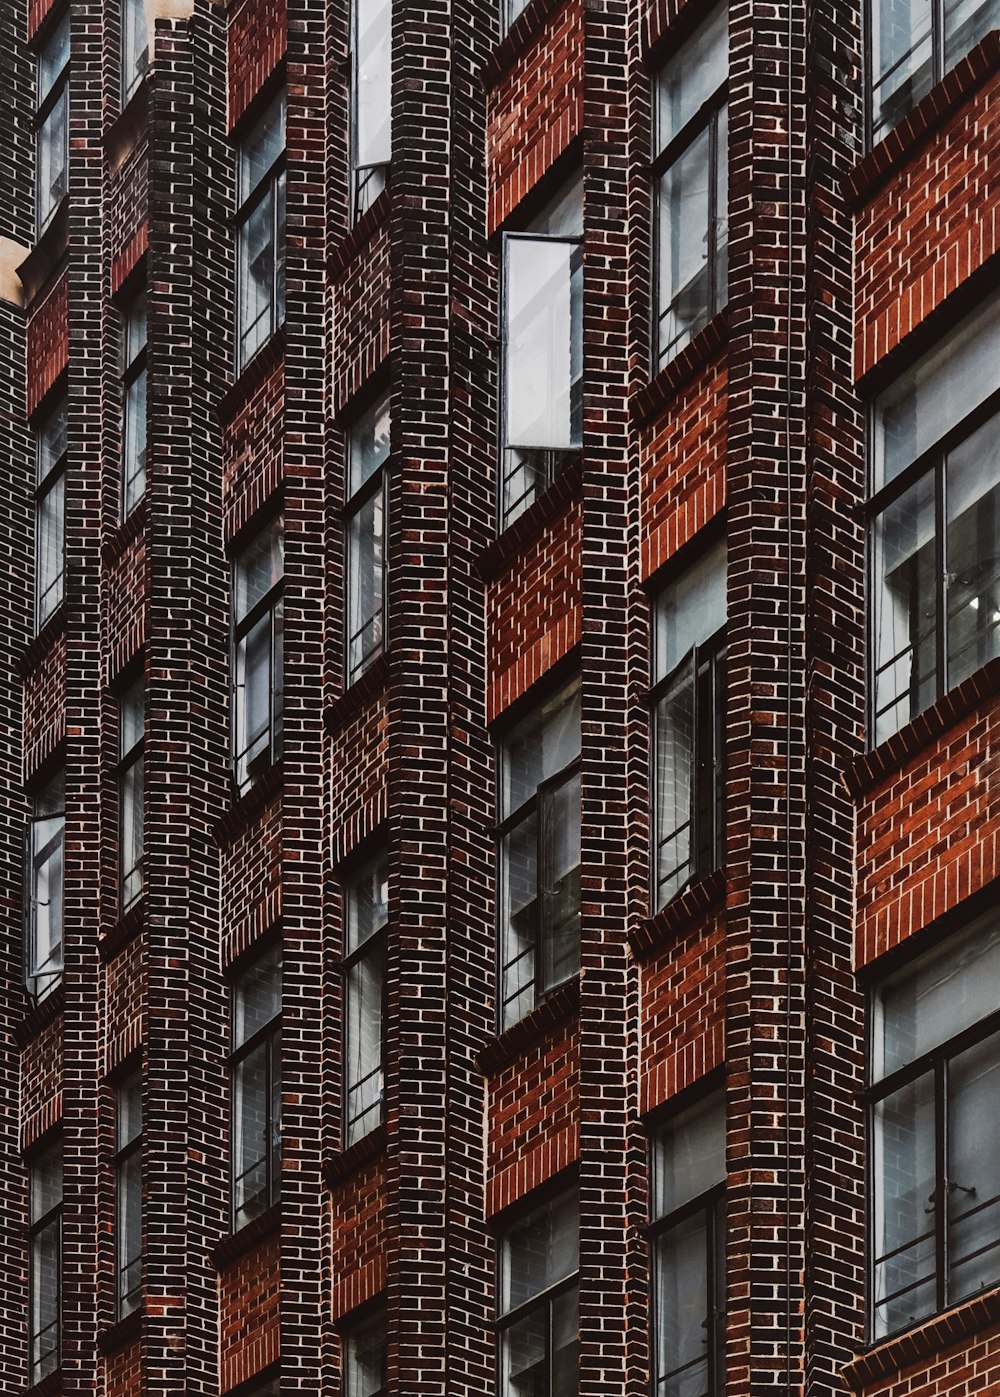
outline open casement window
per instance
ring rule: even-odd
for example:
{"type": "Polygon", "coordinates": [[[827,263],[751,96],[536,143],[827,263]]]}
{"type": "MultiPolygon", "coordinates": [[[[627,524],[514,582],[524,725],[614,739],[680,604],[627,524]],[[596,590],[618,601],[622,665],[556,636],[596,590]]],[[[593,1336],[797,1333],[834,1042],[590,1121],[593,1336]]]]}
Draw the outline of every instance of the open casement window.
{"type": "Polygon", "coordinates": [[[234,774],[238,794],[243,794],[282,754],[283,672],[283,521],[279,518],[263,531],[236,560],[234,571],[234,667],[233,730],[234,774]]]}
{"type": "Polygon", "coordinates": [[[654,667],[654,725],[655,821],[654,912],[689,884],[723,865],[725,824],[725,706],[726,544],[721,540],[661,592],[655,604],[654,667]]]}
{"type": "Polygon", "coordinates": [[[347,687],[354,683],[385,649],[385,621],[387,538],[388,468],[390,449],[390,401],[388,393],[364,413],[347,436],[347,480],[345,514],[347,618],[347,687]]]}
{"type": "Polygon", "coordinates": [[[63,1173],[62,1143],[52,1145],[32,1160],[29,1166],[30,1211],[29,1222],[29,1318],[30,1326],[29,1385],[34,1385],[59,1368],[61,1361],[61,1312],[63,1173]]]}
{"type": "Polygon", "coordinates": [[[869,133],[872,144],[880,140],[910,112],[930,90],[974,48],[984,36],[1000,24],[1000,0],[868,0],[868,39],[870,95],[869,133]]]}
{"type": "Polygon", "coordinates": [[[388,916],[388,858],[384,851],[357,870],[345,885],[344,1015],[345,1019],[345,1146],[349,1146],[379,1125],[383,1118],[384,1084],[384,1011],[386,936],[388,916]]]}
{"type": "Polygon", "coordinates": [[[36,235],[40,238],[68,190],[68,102],[69,98],[68,69],[70,54],[70,14],[68,9],[38,53],[36,75],[36,235]]]}
{"type": "Polygon", "coordinates": [[[65,473],[67,454],[67,403],[63,399],[53,408],[36,433],[35,544],[35,615],[36,631],[41,628],[62,602],[64,594],[65,556],[65,473]]]}
{"type": "Polygon", "coordinates": [[[503,241],[503,294],[502,317],[503,388],[501,462],[500,527],[506,528],[542,493],[582,444],[583,333],[583,181],[578,174],[519,232],[506,232],[503,241]]]}
{"type": "Polygon", "coordinates": [[[27,993],[38,1003],[54,990],[61,981],[63,968],[64,838],[65,825],[64,778],[61,772],[50,780],[34,799],[34,811],[28,826],[26,844],[25,974],[27,993]]]}
{"type": "Polygon", "coordinates": [[[995,988],[1000,981],[1000,916],[992,909],[963,931],[883,982],[873,993],[870,1058],[869,1127],[871,1226],[871,1331],[873,1340],[894,1333],[1000,1282],[1000,1019],[995,988]]]}
{"type": "Polygon", "coordinates": [[[255,962],[234,984],[232,995],[231,1117],[232,1185],[232,1223],[234,1233],[277,1202],[280,1196],[281,1142],[281,950],[279,945],[255,962]]]}
{"type": "Polygon", "coordinates": [[[126,105],[137,88],[149,65],[148,31],[144,0],[122,0],[122,107],[126,105]]]}
{"type": "Polygon", "coordinates": [[[118,778],[119,802],[120,900],[123,913],[141,896],[144,884],[143,858],[144,850],[144,757],[145,699],[144,682],[140,677],[122,696],[119,703],[119,755],[118,778]]]}
{"type": "Polygon", "coordinates": [[[134,298],[125,311],[123,317],[122,368],[123,428],[122,514],[127,518],[145,493],[146,477],[147,413],[147,371],[146,362],[147,340],[147,316],[146,297],[144,292],[134,298]]]}
{"type": "Polygon", "coordinates": [[[238,145],[237,227],[236,370],[238,375],[261,346],[269,340],[285,320],[285,94],[276,97],[238,145]]]}
{"type": "Polygon", "coordinates": [[[353,1322],[345,1321],[342,1338],[343,1348],[343,1397],[387,1397],[387,1311],[384,1303],[373,1310],[367,1309],[363,1317],[353,1322]]]}
{"type": "Polygon", "coordinates": [[[656,76],[654,96],[654,148],[653,155],[656,288],[654,338],[654,372],[658,371],[687,345],[728,302],[728,7],[719,5],[656,76]]]}
{"type": "Polygon", "coordinates": [[[391,78],[392,60],[391,37],[392,13],[391,0],[351,0],[351,118],[350,141],[351,192],[351,222],[356,222],[388,185],[391,157],[391,78]]]}
{"type": "Polygon", "coordinates": [[[875,401],[872,426],[871,571],[871,736],[878,744],[1000,653],[1000,299],[994,298],[950,334],[875,401]]]}
{"type": "Polygon", "coordinates": [[[116,1148],[115,1165],[116,1187],[116,1236],[117,1310],[118,1318],[123,1318],[140,1305],[142,1296],[142,1262],[143,1256],[142,1233],[142,1164],[143,1088],[141,1068],[136,1067],[116,1088],[116,1148]]]}
{"type": "Polygon", "coordinates": [[[575,1187],[510,1223],[503,1231],[499,1244],[498,1313],[498,1337],[501,1397],[575,1397],[579,1383],[579,1315],[578,1292],[579,1245],[579,1197],[575,1187]]]}
{"type": "Polygon", "coordinates": [[[574,681],[516,726],[501,742],[501,796],[499,834],[501,902],[501,1027],[512,1025],[553,990],[578,974],[580,962],[580,758],[581,722],[579,681],[574,681]]]}
{"type": "Polygon", "coordinates": [[[651,1240],[654,1316],[654,1397],[720,1397],[725,1391],[725,1223],[726,1141],[724,1093],[720,1091],[672,1118],[654,1137],[651,1240]]]}

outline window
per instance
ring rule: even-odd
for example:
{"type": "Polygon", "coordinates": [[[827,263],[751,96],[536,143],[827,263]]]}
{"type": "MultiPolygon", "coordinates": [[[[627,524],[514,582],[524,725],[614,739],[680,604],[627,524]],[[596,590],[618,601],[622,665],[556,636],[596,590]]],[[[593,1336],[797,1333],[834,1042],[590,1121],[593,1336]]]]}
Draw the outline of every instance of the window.
{"type": "Polygon", "coordinates": [[[878,986],[873,997],[869,1123],[872,1217],[872,1333],[880,1339],[1000,1281],[1000,1120],[996,1108],[1000,1079],[1000,1017],[995,991],[1000,975],[1000,923],[994,910],[878,986]]]}
{"type": "Polygon", "coordinates": [[[523,231],[506,233],[503,240],[503,381],[500,527],[508,526],[538,497],[566,464],[567,454],[580,450],[582,438],[583,311],[583,190],[579,175],[538,212],[523,231]]]}
{"type": "Polygon", "coordinates": [[[869,26],[871,99],[870,118],[872,142],[879,140],[918,104],[922,97],[969,53],[981,39],[1000,23],[1000,4],[995,0],[870,0],[869,26]]]}
{"type": "Polygon", "coordinates": [[[654,366],[658,371],[690,342],[725,305],[728,299],[728,9],[720,4],[690,39],[679,48],[656,78],[654,97],[654,135],[656,310],[654,366]]]}
{"type": "Polygon", "coordinates": [[[1000,652],[1000,302],[994,299],[950,334],[876,400],[873,414],[871,527],[873,664],[871,730],[876,744],[910,721],[1000,652]]]}
{"type": "Polygon", "coordinates": [[[283,524],[279,517],[237,558],[234,571],[234,734],[233,739],[235,782],[239,793],[244,793],[267,768],[282,756],[283,667],[282,635],[283,625],[283,524]]]}
{"type": "Polygon", "coordinates": [[[67,403],[63,399],[48,415],[36,433],[35,547],[35,611],[36,631],[40,629],[62,602],[64,594],[65,556],[65,472],[67,452],[67,403]]]}
{"type": "Polygon", "coordinates": [[[502,1027],[514,1023],[559,985],[579,971],[580,870],[580,764],[581,719],[579,683],[575,681],[518,724],[502,742],[500,756],[500,838],[502,1027]]]}
{"type": "Polygon", "coordinates": [[[70,15],[68,9],[38,54],[36,78],[36,235],[41,237],[68,190],[68,88],[67,75],[70,56],[70,15]]]}
{"type": "Polygon", "coordinates": [[[145,293],[140,293],[128,306],[123,315],[122,374],[123,409],[123,518],[130,514],[145,492],[147,415],[146,402],[146,383],[147,313],[145,293]]]}
{"type": "Polygon", "coordinates": [[[653,1140],[651,1253],[653,1285],[654,1387],[655,1397],[687,1397],[688,1393],[714,1397],[725,1392],[725,1217],[726,1143],[724,1094],[720,1092],[675,1116],[653,1140]]]}
{"type": "Polygon", "coordinates": [[[391,0],[351,0],[351,122],[350,141],[351,195],[351,222],[356,222],[371,206],[388,183],[391,154],[391,81],[392,59],[391,36],[392,13],[391,0]]]}
{"type": "Polygon", "coordinates": [[[39,1002],[57,987],[62,978],[63,953],[64,831],[65,826],[64,779],[60,771],[35,796],[27,834],[27,886],[25,966],[27,991],[33,1000],[39,1002]]]}
{"type": "Polygon", "coordinates": [[[501,1397],[568,1397],[578,1391],[579,1353],[578,1278],[579,1255],[579,1204],[575,1188],[522,1217],[505,1228],[500,1240],[498,1291],[500,1310],[498,1320],[501,1397]]]}
{"type": "Polygon", "coordinates": [[[140,677],[122,696],[119,703],[119,758],[118,777],[119,797],[120,902],[123,913],[135,902],[143,891],[144,811],[144,738],[145,714],[144,681],[140,677]]]}
{"type": "Polygon", "coordinates": [[[528,6],[531,0],[501,0],[500,8],[501,34],[506,34],[520,15],[528,6]]]}
{"type": "Polygon", "coordinates": [[[61,1361],[61,1317],[63,1165],[61,1142],[51,1146],[33,1160],[29,1167],[30,1207],[29,1239],[30,1385],[34,1385],[59,1368],[61,1361]]]}
{"type": "Polygon", "coordinates": [[[347,684],[353,683],[383,651],[385,626],[385,588],[388,460],[390,449],[390,398],[386,395],[362,416],[348,438],[347,483],[345,521],[347,551],[347,684]]]}
{"type": "Polygon", "coordinates": [[[275,1204],[280,1196],[281,1046],[281,949],[277,946],[248,969],[234,985],[232,997],[232,1089],[231,1140],[233,1172],[233,1228],[234,1232],[275,1204]]]}
{"type": "Polygon", "coordinates": [[[724,864],[726,544],[722,540],[662,591],[654,606],[654,721],[655,839],[654,906],[660,908],[691,881],[702,878],[724,864]]]}
{"type": "Polygon", "coordinates": [[[374,1312],[369,1311],[364,1317],[346,1326],[343,1338],[344,1370],[343,1397],[385,1397],[387,1391],[387,1317],[385,1304],[381,1303],[374,1312]]]}
{"type": "Polygon", "coordinates": [[[388,916],[388,857],[382,853],[359,869],[346,885],[346,910],[344,974],[345,1011],[345,1146],[349,1146],[376,1127],[383,1118],[384,1008],[385,941],[388,916]]]}
{"type": "Polygon", "coordinates": [[[116,1233],[117,1315],[122,1318],[137,1308],[141,1302],[142,1284],[142,1133],[143,1117],[141,1068],[135,1068],[119,1085],[116,1091],[116,1233]]]}
{"type": "Polygon", "coordinates": [[[148,32],[144,0],[122,0],[122,33],[123,39],[122,62],[122,106],[126,105],[145,74],[149,65],[148,32]]]}
{"type": "Polygon", "coordinates": [[[274,100],[239,145],[238,162],[236,371],[240,373],[259,348],[268,341],[284,321],[285,283],[285,98],[283,93],[274,100]]]}

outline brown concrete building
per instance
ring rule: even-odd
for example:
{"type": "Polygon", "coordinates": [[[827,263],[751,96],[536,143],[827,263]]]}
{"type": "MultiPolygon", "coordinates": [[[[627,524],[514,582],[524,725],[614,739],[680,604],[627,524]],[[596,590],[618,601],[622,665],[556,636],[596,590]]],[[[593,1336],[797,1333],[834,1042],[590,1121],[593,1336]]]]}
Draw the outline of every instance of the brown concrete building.
{"type": "Polygon", "coordinates": [[[766,1397],[779,1393],[957,1397],[1000,1392],[1000,11],[996,0],[228,0],[7,0],[0,36],[0,395],[6,446],[0,537],[8,581],[0,621],[0,889],[6,952],[0,959],[0,1393],[76,1397],[485,1397],[766,1397]]]}

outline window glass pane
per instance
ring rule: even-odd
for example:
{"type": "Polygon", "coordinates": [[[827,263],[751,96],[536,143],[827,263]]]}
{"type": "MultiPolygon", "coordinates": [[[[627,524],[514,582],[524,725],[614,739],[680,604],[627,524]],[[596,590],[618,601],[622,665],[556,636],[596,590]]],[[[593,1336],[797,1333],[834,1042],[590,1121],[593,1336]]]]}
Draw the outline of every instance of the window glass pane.
{"type": "Polygon", "coordinates": [[[654,1217],[661,1217],[674,1211],[726,1179],[725,1096],[720,1091],[675,1116],[658,1137],[654,1157],[653,1200],[654,1217]]]}
{"type": "Polygon", "coordinates": [[[726,80],[728,73],[728,11],[725,5],[720,4],[659,73],[656,84],[656,150],[662,150],[674,138],[726,80]]]}
{"type": "Polygon", "coordinates": [[[351,1144],[379,1124],[382,1114],[383,1071],[382,1054],[383,1033],[382,1014],[384,971],[384,942],[378,941],[370,946],[365,955],[351,965],[345,974],[347,1031],[345,1072],[347,1088],[347,1145],[351,1144]]]}
{"type": "Polygon", "coordinates": [[[363,414],[348,435],[348,484],[347,493],[348,499],[387,461],[390,451],[390,396],[386,394],[363,414]]]}
{"type": "Polygon", "coordinates": [[[350,954],[371,937],[386,926],[388,919],[388,888],[389,866],[388,854],[383,851],[366,863],[350,880],[347,886],[346,911],[346,954],[350,954]]]}
{"type": "Polygon", "coordinates": [[[695,703],[693,662],[689,661],[676,674],[657,706],[655,718],[656,770],[656,907],[664,905],[690,880],[692,864],[692,792],[694,769],[695,703]]]}
{"type": "Polygon", "coordinates": [[[709,275],[710,163],[711,129],[704,128],[660,177],[658,194],[659,354],[661,363],[676,353],[707,325],[712,312],[709,275]]]}
{"type": "Polygon", "coordinates": [[[948,518],[946,547],[948,596],[948,657],[947,688],[954,687],[1000,653],[1000,416],[993,418],[952,451],[948,457],[946,495],[948,518]]]}
{"type": "Polygon", "coordinates": [[[580,755],[580,692],[577,680],[554,695],[511,730],[503,742],[502,759],[503,794],[502,812],[505,816],[517,809],[535,793],[539,785],[562,770],[580,755]]]}
{"type": "Polygon", "coordinates": [[[344,1385],[344,1397],[381,1397],[385,1390],[387,1379],[386,1311],[380,1307],[377,1313],[345,1337],[344,1342],[345,1362],[344,1385]]]}
{"type": "Polygon", "coordinates": [[[580,964],[580,868],[581,848],[580,777],[575,773],[566,782],[549,790],[541,804],[543,869],[539,891],[542,925],[541,948],[541,990],[546,991],[561,984],[578,972],[580,964]]]}
{"type": "Polygon", "coordinates": [[[124,319],[123,352],[124,367],[128,368],[148,345],[148,318],[146,297],[144,293],[135,298],[129,307],[124,319]]]}
{"type": "Polygon", "coordinates": [[[579,278],[583,257],[578,243],[509,236],[505,240],[506,257],[505,280],[505,445],[539,449],[574,449],[581,443],[574,411],[574,388],[582,361],[582,317],[579,311],[579,295],[574,296],[574,277],[579,278]]]}
{"type": "Polygon", "coordinates": [[[354,0],[354,14],[356,45],[356,93],[355,168],[389,164],[391,153],[391,0],[354,0]]]}
{"type": "Polygon", "coordinates": [[[30,894],[28,956],[28,988],[37,997],[41,997],[56,986],[62,970],[64,814],[33,819],[31,827],[30,842],[30,894]]]}
{"type": "Polygon", "coordinates": [[[248,768],[257,758],[267,753],[270,737],[272,661],[272,612],[266,612],[239,641],[237,649],[237,684],[238,688],[236,746],[238,783],[242,786],[250,773],[248,768]]]}
{"type": "Polygon", "coordinates": [[[146,372],[144,367],[125,389],[123,438],[124,444],[124,459],[123,510],[126,517],[145,493],[147,439],[146,372]]]}
{"type": "Polygon", "coordinates": [[[551,1309],[552,1381],[551,1389],[552,1397],[577,1397],[579,1390],[579,1292],[575,1287],[552,1300],[551,1309]]]}
{"type": "Polygon", "coordinates": [[[538,878],[538,833],[536,815],[530,814],[505,836],[501,845],[503,960],[502,1019],[505,1025],[517,1021],[534,1005],[536,996],[536,971],[535,954],[539,930],[538,878]]]}
{"type": "Polygon", "coordinates": [[[140,1302],[142,1283],[142,1160],[140,1148],[120,1162],[118,1177],[117,1224],[118,1233],[119,1314],[123,1316],[135,1309],[140,1302]]]}
{"type": "Polygon", "coordinates": [[[1000,303],[994,298],[941,339],[937,347],[901,377],[877,399],[875,409],[873,440],[873,483],[874,489],[889,481],[960,422],[1000,385],[1000,303]]]}
{"type": "Polygon", "coordinates": [[[275,98],[257,123],[240,144],[238,159],[238,202],[243,203],[255,189],[282,153],[285,146],[285,93],[281,94],[275,98]]]}
{"type": "Polygon", "coordinates": [[[727,610],[726,580],[727,558],[727,543],[722,539],[661,592],[656,603],[655,676],[658,680],[668,675],[693,648],[706,642],[725,625],[727,610]]]}
{"type": "Polygon", "coordinates": [[[500,1337],[502,1393],[504,1397],[547,1397],[546,1353],[548,1318],[546,1309],[531,1312],[504,1329],[500,1337]]]}
{"type": "Polygon", "coordinates": [[[41,105],[63,71],[70,58],[70,12],[67,10],[49,39],[39,52],[37,67],[37,105],[41,105]]]}
{"type": "Polygon", "coordinates": [[[579,238],[583,237],[583,185],[582,172],[578,172],[573,178],[561,184],[551,198],[525,225],[525,231],[540,237],[579,238]]]}
{"type": "Polygon", "coordinates": [[[577,1191],[573,1189],[513,1223],[505,1232],[502,1243],[502,1314],[509,1311],[575,1272],[579,1263],[579,1208],[577,1191]]]}
{"type": "Polygon", "coordinates": [[[883,984],[876,995],[875,1010],[873,1081],[878,1081],[974,1024],[997,1008],[996,987],[1000,980],[1000,924],[994,911],[980,915],[962,935],[948,938],[943,945],[883,984]]]}
{"type": "Polygon", "coordinates": [[[67,449],[67,406],[64,399],[52,411],[40,426],[36,440],[37,451],[36,458],[36,484],[41,485],[53,469],[61,460],[67,449]]]}
{"type": "Polygon", "coordinates": [[[877,1103],[873,1111],[874,1203],[873,1231],[874,1261],[874,1332],[881,1337],[933,1312],[936,1307],[935,1258],[935,1172],[933,1075],[928,1073],[877,1103]]]}
{"type": "Polygon", "coordinates": [[[381,485],[351,516],[348,529],[348,680],[353,681],[383,650],[384,532],[385,480],[381,485]]]}
{"type": "Polygon", "coordinates": [[[144,739],[145,701],[144,680],[140,678],[122,695],[120,706],[119,757],[124,758],[144,739]]]}
{"type": "Polygon", "coordinates": [[[949,1065],[948,1132],[949,1301],[955,1302],[996,1283],[1000,1275],[1000,1113],[996,1110],[1000,1094],[1000,1037],[994,1035],[953,1058],[949,1065]]]}
{"type": "Polygon", "coordinates": [[[49,1148],[32,1162],[30,1169],[30,1182],[31,1192],[30,1215],[32,1224],[36,1223],[61,1203],[63,1198],[63,1164],[61,1143],[57,1143],[49,1148]]]}
{"type": "Polygon", "coordinates": [[[937,694],[936,643],[938,628],[937,608],[934,477],[928,473],[876,517],[874,532],[874,692],[875,724],[874,741],[878,743],[935,701],[937,694]]]}
{"type": "Polygon", "coordinates": [[[36,507],[36,598],[37,626],[39,629],[62,602],[64,593],[64,514],[65,478],[60,474],[38,500],[36,507]]]}
{"type": "Polygon", "coordinates": [[[142,1129],[142,1071],[137,1069],[121,1082],[116,1094],[117,1118],[117,1149],[121,1150],[140,1136],[142,1129]]]}
{"type": "Polygon", "coordinates": [[[708,1391],[708,1359],[706,1338],[709,1326],[708,1303],[708,1240],[705,1214],[699,1211],[659,1237],[654,1244],[654,1275],[656,1339],[656,1397],[700,1397],[708,1391]]]}
{"type": "Polygon", "coordinates": [[[877,139],[905,116],[930,89],[934,80],[932,57],[932,5],[926,0],[872,0],[871,32],[873,89],[873,135],[877,139]]]}
{"type": "Polygon", "coordinates": [[[281,946],[274,948],[261,958],[240,977],[234,988],[233,1007],[233,1048],[237,1049],[278,1016],[281,1011],[281,946]]]}
{"type": "Polygon", "coordinates": [[[238,623],[273,589],[281,583],[283,575],[283,534],[282,521],[279,517],[249,545],[236,561],[235,570],[235,617],[238,623]]]}
{"type": "Polygon", "coordinates": [[[37,226],[39,234],[43,231],[68,189],[68,88],[64,88],[38,131],[36,171],[37,187],[37,226]]]}
{"type": "Polygon", "coordinates": [[[945,0],[945,51],[944,68],[946,72],[958,63],[989,32],[1000,25],[1000,0],[945,0]]]}
{"type": "Polygon", "coordinates": [[[237,1228],[269,1207],[268,1187],[268,1161],[271,1143],[270,1093],[267,1075],[268,1045],[266,1040],[233,1066],[233,1086],[234,1214],[237,1228]]]}
{"type": "Polygon", "coordinates": [[[144,763],[141,756],[132,761],[122,774],[120,784],[121,816],[120,844],[121,904],[126,909],[141,894],[143,887],[144,821],[144,763]]]}
{"type": "Polygon", "coordinates": [[[237,237],[239,296],[238,313],[239,365],[247,363],[261,345],[269,339],[277,323],[272,315],[275,282],[274,213],[271,196],[266,194],[254,207],[239,226],[237,237]]]}
{"type": "Polygon", "coordinates": [[[148,67],[148,30],[143,0],[123,0],[123,101],[127,102],[148,67]]]}
{"type": "Polygon", "coordinates": [[[31,1326],[32,1332],[31,1355],[32,1381],[36,1382],[57,1368],[60,1361],[60,1276],[61,1266],[60,1223],[58,1218],[34,1235],[31,1242],[31,1326]]]}

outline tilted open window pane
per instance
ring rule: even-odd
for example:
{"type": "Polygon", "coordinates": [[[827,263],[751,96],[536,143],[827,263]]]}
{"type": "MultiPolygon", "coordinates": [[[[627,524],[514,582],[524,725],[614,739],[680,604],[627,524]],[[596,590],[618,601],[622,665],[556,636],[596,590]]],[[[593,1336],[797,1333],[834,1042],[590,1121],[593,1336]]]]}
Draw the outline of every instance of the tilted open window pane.
{"type": "Polygon", "coordinates": [[[29,995],[36,1000],[44,999],[61,981],[63,965],[64,837],[65,821],[63,776],[60,772],[34,799],[34,813],[27,832],[26,981],[29,995]]]}
{"type": "Polygon", "coordinates": [[[285,216],[285,176],[282,166],[285,144],[285,96],[279,95],[240,144],[238,157],[237,294],[237,372],[241,371],[256,352],[275,332],[284,320],[285,216]]]}
{"type": "Polygon", "coordinates": [[[141,678],[121,698],[119,712],[120,888],[122,910],[127,909],[139,896],[143,889],[144,822],[144,765],[143,750],[145,719],[145,697],[144,682],[141,678]]]}
{"type": "Polygon", "coordinates": [[[281,1061],[281,950],[277,947],[254,964],[234,985],[232,1008],[232,1114],[233,1226],[234,1232],[275,1203],[280,1195],[281,1061]]]}
{"type": "Polygon", "coordinates": [[[65,462],[67,447],[67,409],[64,399],[53,409],[39,429],[36,438],[35,551],[35,574],[36,630],[40,629],[61,603],[64,593],[65,519],[65,462]]]}
{"type": "Polygon", "coordinates": [[[116,1094],[117,1122],[116,1134],[117,1220],[118,1313],[120,1318],[132,1312],[141,1302],[143,1245],[142,1240],[142,1072],[138,1068],[121,1083],[116,1094]]]}
{"type": "Polygon", "coordinates": [[[70,59],[71,34],[70,23],[70,13],[68,9],[38,54],[36,74],[36,107],[42,108],[64,73],[70,59]]]}
{"type": "Polygon", "coordinates": [[[30,1194],[29,1247],[30,1382],[34,1385],[59,1367],[61,1360],[61,1231],[63,1188],[62,1146],[57,1143],[31,1163],[29,1172],[30,1194]]]}
{"type": "Polygon", "coordinates": [[[123,16],[122,97],[123,105],[127,103],[146,71],[149,63],[148,32],[144,0],[123,0],[123,16]]]}
{"type": "Polygon", "coordinates": [[[126,312],[123,331],[123,516],[127,517],[145,492],[147,433],[146,353],[147,343],[147,318],[146,297],[143,293],[133,301],[126,312]]]}
{"type": "Polygon", "coordinates": [[[235,780],[241,794],[281,755],[283,700],[283,532],[280,517],[252,543],[236,562],[234,572],[234,674],[233,735],[235,780]]]}
{"type": "Polygon", "coordinates": [[[37,198],[37,232],[39,236],[44,231],[63,198],[68,192],[68,87],[64,86],[38,129],[36,160],[37,198]]]}
{"type": "Polygon", "coordinates": [[[387,1313],[383,1304],[372,1314],[352,1326],[344,1336],[344,1397],[383,1397],[387,1389],[387,1313]]]}
{"type": "Polygon", "coordinates": [[[347,549],[347,684],[353,683],[383,651],[385,644],[385,599],[388,461],[390,449],[390,399],[387,393],[364,413],[349,434],[347,446],[347,494],[346,517],[347,549]]]}
{"type": "Polygon", "coordinates": [[[352,129],[351,136],[352,210],[355,221],[370,207],[387,184],[391,154],[391,25],[392,21],[391,0],[352,0],[352,129]]]}
{"type": "Polygon", "coordinates": [[[499,1287],[501,1386],[502,1397],[569,1397],[577,1392],[579,1377],[579,1327],[577,1274],[579,1263],[579,1202],[575,1188],[510,1224],[501,1238],[499,1287]]]}
{"type": "Polygon", "coordinates": [[[388,858],[384,852],[358,870],[346,886],[345,967],[345,1063],[346,1145],[350,1145],[381,1123],[383,1112],[385,935],[388,918],[388,858]]]}

